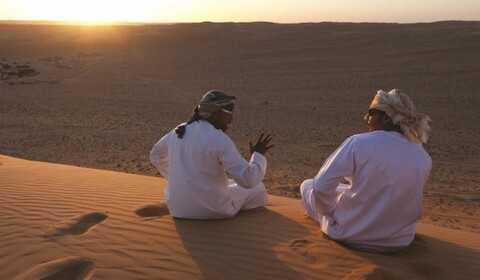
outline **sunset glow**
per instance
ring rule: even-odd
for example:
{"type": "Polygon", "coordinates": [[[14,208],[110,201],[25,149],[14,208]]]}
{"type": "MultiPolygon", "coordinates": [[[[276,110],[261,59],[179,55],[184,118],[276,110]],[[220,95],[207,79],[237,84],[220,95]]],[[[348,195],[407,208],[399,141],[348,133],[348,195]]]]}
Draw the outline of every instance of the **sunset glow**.
{"type": "MultiPolygon", "coordinates": [[[[24,0],[19,12],[23,15],[25,19],[35,20],[68,21],[85,23],[118,22],[146,22],[154,11],[143,5],[132,5],[132,1],[104,0],[91,0],[75,1],[53,0],[40,1],[30,0],[24,0]]],[[[152,3],[155,1],[144,1],[144,4],[152,3]]],[[[17,9],[12,9],[12,13],[17,9]]],[[[19,7],[17,5],[12,7],[19,7]]]]}
{"type": "Polygon", "coordinates": [[[480,20],[480,0],[426,0],[422,1],[408,0],[391,0],[387,1],[367,0],[303,0],[299,1],[285,0],[244,0],[240,1],[226,0],[80,0],[0,0],[0,20],[29,20],[72,21],[92,24],[102,22],[149,22],[153,23],[194,22],[210,21],[217,22],[241,22],[264,21],[283,23],[314,22],[330,21],[341,22],[396,22],[401,23],[442,21],[447,20],[480,20]]]}

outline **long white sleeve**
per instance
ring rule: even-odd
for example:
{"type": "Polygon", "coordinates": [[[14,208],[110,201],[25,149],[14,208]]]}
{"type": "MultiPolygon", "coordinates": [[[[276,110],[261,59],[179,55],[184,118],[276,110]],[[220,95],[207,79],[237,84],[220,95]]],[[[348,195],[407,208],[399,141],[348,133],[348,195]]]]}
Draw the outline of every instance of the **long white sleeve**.
{"type": "Polygon", "coordinates": [[[243,158],[234,144],[229,138],[225,143],[219,158],[219,160],[227,174],[240,186],[247,188],[252,188],[262,181],[266,172],[267,162],[265,157],[259,153],[254,152],[251,157],[250,162],[248,162],[243,158]]]}
{"type": "Polygon", "coordinates": [[[159,172],[161,176],[167,179],[169,178],[169,156],[168,147],[167,143],[172,136],[172,133],[168,133],[155,144],[152,149],[150,153],[150,161],[156,168],[159,172]]]}
{"type": "Polygon", "coordinates": [[[316,205],[317,211],[326,215],[331,214],[337,203],[338,192],[336,190],[339,183],[346,176],[351,176],[354,171],[354,156],[351,144],[351,138],[349,138],[329,157],[323,165],[318,173],[313,180],[313,187],[316,200],[316,205]]]}

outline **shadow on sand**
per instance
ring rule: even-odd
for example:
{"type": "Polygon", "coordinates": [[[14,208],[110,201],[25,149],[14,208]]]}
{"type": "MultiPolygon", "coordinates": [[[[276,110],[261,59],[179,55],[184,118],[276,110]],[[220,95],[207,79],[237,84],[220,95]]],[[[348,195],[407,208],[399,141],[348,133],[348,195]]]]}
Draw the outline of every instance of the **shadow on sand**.
{"type": "Polygon", "coordinates": [[[397,253],[385,255],[361,252],[350,250],[354,253],[377,266],[379,266],[365,279],[476,279],[480,274],[480,260],[478,251],[429,236],[417,234],[412,244],[408,247],[397,253]]]}
{"type": "Polygon", "coordinates": [[[277,245],[292,240],[304,238],[310,233],[305,227],[276,212],[263,208],[259,208],[244,212],[240,212],[234,219],[201,221],[193,220],[174,219],[175,226],[185,247],[200,269],[205,279],[303,279],[299,274],[277,258],[277,254],[273,248],[277,245]]]}

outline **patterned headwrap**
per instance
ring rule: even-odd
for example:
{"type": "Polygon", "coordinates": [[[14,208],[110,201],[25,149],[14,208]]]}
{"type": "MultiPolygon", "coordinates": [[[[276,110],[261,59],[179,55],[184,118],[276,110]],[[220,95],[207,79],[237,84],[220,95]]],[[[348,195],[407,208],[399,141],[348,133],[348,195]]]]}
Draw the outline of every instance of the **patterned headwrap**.
{"type": "Polygon", "coordinates": [[[216,112],[222,109],[225,109],[231,111],[234,109],[235,100],[235,96],[230,95],[224,92],[216,90],[211,90],[204,95],[198,105],[194,108],[193,113],[189,120],[187,122],[180,125],[175,129],[175,131],[181,140],[186,132],[186,126],[196,121],[203,119],[208,119],[212,113],[216,112]]]}
{"type": "Polygon", "coordinates": [[[197,106],[199,114],[202,118],[208,118],[213,113],[222,109],[223,108],[232,111],[234,106],[236,97],[228,94],[224,92],[216,90],[211,90],[205,94],[197,106]]]}
{"type": "Polygon", "coordinates": [[[411,141],[415,143],[426,143],[428,139],[431,129],[428,123],[432,120],[427,115],[415,112],[415,107],[411,99],[405,94],[397,89],[393,89],[388,93],[382,90],[378,90],[370,106],[372,108],[384,111],[392,120],[394,125],[398,125],[401,129],[404,135],[411,141]]]}

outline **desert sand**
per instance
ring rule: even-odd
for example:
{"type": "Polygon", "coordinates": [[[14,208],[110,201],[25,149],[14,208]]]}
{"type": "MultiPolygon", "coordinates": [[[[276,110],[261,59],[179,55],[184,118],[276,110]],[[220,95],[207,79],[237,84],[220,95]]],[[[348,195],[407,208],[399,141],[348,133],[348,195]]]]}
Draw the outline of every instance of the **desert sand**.
{"type": "Polygon", "coordinates": [[[321,235],[318,225],[307,217],[297,200],[271,195],[268,207],[242,212],[233,219],[210,221],[202,221],[173,219],[163,205],[164,199],[162,191],[167,181],[153,177],[30,161],[0,155],[0,174],[2,181],[0,234],[2,267],[0,279],[90,279],[172,279],[473,279],[480,274],[479,259],[480,243],[479,234],[424,224],[419,224],[417,237],[409,248],[392,255],[380,255],[358,252],[345,248],[321,235]]]}
{"type": "Polygon", "coordinates": [[[52,262],[45,270],[64,267],[94,279],[123,278],[132,279],[181,278],[186,275],[192,278],[218,279],[222,273],[229,273],[230,278],[352,278],[447,279],[465,272],[465,279],[479,275],[480,191],[480,128],[478,124],[480,97],[480,22],[451,22],[417,24],[333,23],[278,24],[266,23],[213,23],[123,26],[77,26],[0,23],[0,130],[1,177],[0,213],[2,217],[0,279],[12,279],[23,273],[39,273],[42,269],[34,266],[52,262]],[[397,255],[379,256],[351,251],[321,237],[318,227],[304,216],[300,208],[298,188],[303,179],[314,177],[324,160],[349,136],[367,130],[362,119],[377,89],[400,88],[412,98],[418,110],[432,117],[432,137],[425,147],[433,159],[433,170],[424,192],[425,212],[418,229],[419,235],[411,248],[397,255]],[[161,136],[188,118],[193,108],[204,93],[212,89],[221,89],[238,97],[233,122],[228,133],[248,158],[248,142],[263,132],[272,133],[275,146],[267,156],[269,165],[265,182],[271,196],[271,205],[254,213],[246,212],[229,221],[189,222],[172,220],[162,205],[164,183],[147,159],[151,147],[161,136]],[[70,166],[24,161],[19,159],[65,164],[70,166]]]}

